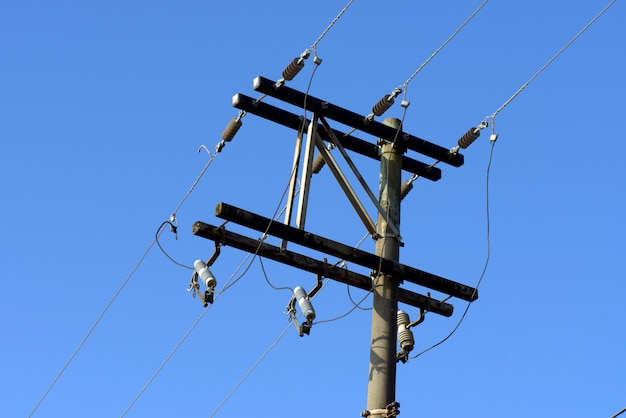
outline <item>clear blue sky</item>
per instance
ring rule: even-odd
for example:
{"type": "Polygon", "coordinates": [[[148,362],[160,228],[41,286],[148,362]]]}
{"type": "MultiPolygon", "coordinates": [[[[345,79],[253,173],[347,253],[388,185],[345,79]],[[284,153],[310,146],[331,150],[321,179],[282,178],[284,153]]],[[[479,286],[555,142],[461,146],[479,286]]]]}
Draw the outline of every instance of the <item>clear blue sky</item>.
{"type": "MultiPolygon", "coordinates": [[[[2,232],[0,236],[0,337],[0,416],[27,416],[120,287],[208,161],[209,154],[196,152],[201,143],[213,151],[227,122],[237,114],[230,101],[237,92],[256,97],[251,81],[259,74],[276,80],[287,63],[312,44],[344,5],[345,1],[304,3],[276,0],[267,2],[133,1],[83,2],[6,1],[0,8],[0,179],[2,232]]],[[[458,331],[443,345],[398,367],[397,396],[403,417],[609,417],[626,406],[626,340],[625,193],[626,171],[622,155],[626,116],[624,71],[625,5],[619,1],[496,118],[497,134],[490,179],[491,260],[475,302],[458,331]]],[[[605,5],[607,1],[491,1],[410,84],[405,130],[449,149],[460,135],[496,110],[605,5]]],[[[36,417],[120,417],[204,309],[187,291],[191,271],[171,262],[155,245],[37,410],[36,417]]],[[[284,311],[291,293],[270,288],[256,260],[235,285],[222,294],[128,412],[127,417],[208,417],[288,324],[284,311]]],[[[365,115],[383,94],[400,85],[480,5],[480,1],[356,1],[319,44],[317,52],[323,60],[312,81],[311,94],[365,115]]],[[[314,325],[311,335],[300,338],[293,326],[216,414],[222,417],[358,417],[366,407],[371,311],[357,309],[341,320],[314,325]]],[[[486,132],[466,152],[463,168],[440,165],[444,177],[435,183],[420,178],[402,206],[402,262],[474,287],[487,257],[486,182],[490,132],[486,132]]],[[[212,242],[191,235],[191,225],[198,220],[219,225],[213,209],[221,200],[271,218],[278,206],[290,174],[295,132],[248,114],[236,138],[220,153],[177,213],[178,239],[166,228],[160,243],[177,262],[189,266],[212,255],[212,242]]],[[[327,168],[313,178],[307,230],[355,246],[366,232],[327,168]]],[[[455,313],[451,319],[431,314],[415,329],[416,353],[443,339],[458,322],[466,303],[454,298],[455,313]]],[[[330,281],[314,302],[319,320],[333,319],[353,309],[345,285],[330,281]]],[[[266,273],[274,286],[313,288],[314,276],[265,260],[266,273]]],[[[226,246],[212,268],[221,289],[247,254],[226,246]]],[[[354,156],[356,165],[375,191],[378,183],[378,162],[354,156]]],[[[291,87],[305,91],[314,65],[310,59],[291,87]]],[[[228,229],[257,238],[260,234],[231,224],[228,229]]],[[[402,108],[397,103],[385,116],[402,117],[402,108]]],[[[422,294],[428,290],[408,283],[403,287],[422,294]]],[[[361,300],[366,292],[352,288],[352,299],[361,300]]],[[[374,252],[374,243],[368,238],[360,248],[374,252]]],[[[367,275],[368,270],[349,263],[350,269],[367,275]]],[[[293,247],[318,259],[324,255],[293,247]]],[[[417,309],[401,305],[415,319],[417,309]]],[[[429,163],[433,161],[412,152],[412,157],[429,163]]],[[[371,307],[371,295],[361,305],[371,307]]]]}

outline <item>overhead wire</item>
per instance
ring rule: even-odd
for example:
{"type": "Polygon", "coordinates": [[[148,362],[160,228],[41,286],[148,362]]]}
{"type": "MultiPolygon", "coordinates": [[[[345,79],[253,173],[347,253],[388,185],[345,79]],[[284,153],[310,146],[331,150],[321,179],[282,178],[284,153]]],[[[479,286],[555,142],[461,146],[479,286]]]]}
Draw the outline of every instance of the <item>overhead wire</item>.
{"type": "MultiPolygon", "coordinates": [[[[244,375],[235,385],[231,390],[212,412],[210,418],[214,417],[216,413],[220,410],[251,374],[256,368],[265,358],[269,353],[278,343],[284,336],[291,327],[293,325],[289,324],[287,326],[279,335],[268,347],[251,367],[244,375]]],[[[320,291],[325,287],[328,282],[329,281],[325,281],[320,291]]],[[[297,315],[299,316],[302,314],[301,312],[297,315]]],[[[316,295],[312,297],[315,298],[316,295]]]]}
{"type": "Polygon", "coordinates": [[[616,0],[611,0],[599,13],[572,38],[551,58],[525,83],[490,116],[491,120],[492,120],[509,104],[553,62],[558,57],[590,27],[614,4],[616,0]]]}
{"type": "MultiPolygon", "coordinates": [[[[130,272],[99,315],[77,347],[68,359],[29,414],[28,417],[30,417],[34,414],[76,356],[85,344],[93,332],[109,309],[128,283],[142,263],[154,245],[163,231],[162,228],[165,224],[175,219],[175,215],[193,191],[207,170],[214,160],[217,154],[210,154],[210,158],[198,175],[187,192],[178,204],[170,217],[170,221],[166,221],[160,228],[155,237],[144,252],[130,272]]],[[[203,148],[201,147],[198,152],[203,148]]]]}
{"type": "MultiPolygon", "coordinates": [[[[136,395],[121,415],[122,418],[126,415],[156,378],[161,371],[177,351],[208,311],[213,304],[210,304],[205,308],[178,342],[142,388],[136,395]]],[[[230,287],[229,284],[233,278],[239,271],[243,265],[250,256],[248,253],[247,255],[231,275],[224,285],[221,290],[216,293],[214,300],[214,302],[230,287]]]]}
{"type": "Polygon", "coordinates": [[[256,368],[265,358],[270,352],[279,342],[293,325],[289,324],[285,328],[279,335],[267,348],[252,366],[237,383],[232,389],[220,403],[211,413],[210,418],[214,417],[217,412],[221,409],[230,398],[239,388],[252,373],[256,368]]]}
{"type": "Polygon", "coordinates": [[[335,18],[334,18],[326,28],[320,35],[312,45],[311,47],[315,52],[317,45],[326,35],[330,30],[337,22],[343,15],[346,12],[353,2],[353,0],[349,0],[348,2],[335,18]]]}
{"type": "Polygon", "coordinates": [[[176,231],[177,227],[170,221],[164,221],[158,229],[155,235],[155,240],[159,248],[164,255],[172,262],[177,265],[186,269],[193,270],[193,267],[183,264],[174,259],[163,247],[159,241],[159,237],[162,232],[164,226],[169,224],[173,231],[176,235],[176,231]]]}
{"type": "MultiPolygon", "coordinates": [[[[470,301],[474,299],[479,287],[483,280],[489,264],[491,252],[491,240],[490,236],[491,232],[490,221],[489,198],[489,185],[490,171],[493,157],[493,153],[495,146],[495,142],[492,141],[486,173],[486,230],[487,252],[485,262],[483,268],[476,285],[470,297],[470,301]]],[[[439,346],[449,339],[458,329],[465,318],[468,312],[472,302],[468,302],[464,311],[456,325],[446,337],[415,355],[410,357],[410,358],[414,359],[439,346]]]]}
{"type": "Polygon", "coordinates": [[[450,41],[452,41],[461,30],[478,14],[483,7],[487,4],[488,0],[484,0],[481,4],[449,37],[427,58],[407,79],[404,84],[404,97],[406,101],[407,90],[409,84],[417,75],[450,41]]]}

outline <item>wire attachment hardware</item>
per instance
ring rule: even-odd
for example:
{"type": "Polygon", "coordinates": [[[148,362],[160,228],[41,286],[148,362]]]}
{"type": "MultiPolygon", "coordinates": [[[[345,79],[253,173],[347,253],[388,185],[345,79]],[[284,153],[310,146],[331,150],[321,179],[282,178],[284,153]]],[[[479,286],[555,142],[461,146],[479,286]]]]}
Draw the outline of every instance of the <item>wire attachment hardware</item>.
{"type": "Polygon", "coordinates": [[[414,187],[412,183],[419,178],[419,175],[415,174],[413,174],[409,179],[404,181],[401,185],[400,196],[400,200],[402,201],[414,187]]]}
{"type": "MultiPolygon", "coordinates": [[[[306,49],[300,56],[293,59],[282,72],[282,78],[276,82],[275,86],[276,90],[283,86],[286,81],[290,81],[303,69],[305,64],[304,61],[309,58],[310,54],[310,49],[306,49]]],[[[320,60],[316,55],[315,60],[316,58],[315,64],[321,63],[321,58],[320,60]]]]}
{"type": "Polygon", "coordinates": [[[316,315],[315,311],[310,300],[322,287],[322,276],[318,274],[316,286],[307,294],[305,290],[301,286],[297,286],[293,291],[294,295],[287,306],[287,311],[290,316],[290,320],[293,321],[301,338],[304,334],[309,335],[316,315]],[[305,318],[305,321],[301,325],[297,319],[295,305],[297,301],[301,311],[305,318]]]}
{"type": "Polygon", "coordinates": [[[372,112],[364,118],[364,123],[368,123],[372,121],[374,117],[378,117],[382,115],[394,104],[395,100],[402,91],[401,87],[395,87],[391,94],[387,94],[382,97],[372,108],[372,112]]]}
{"type": "Polygon", "coordinates": [[[235,136],[238,131],[242,125],[242,118],[246,115],[246,111],[240,111],[237,117],[230,120],[226,127],[223,131],[221,135],[222,140],[218,144],[216,147],[216,152],[221,152],[224,147],[225,147],[226,143],[231,141],[235,136]]]}
{"type": "Polygon", "coordinates": [[[458,153],[459,149],[465,149],[469,147],[480,135],[480,131],[485,128],[489,126],[489,124],[485,118],[477,127],[473,127],[469,129],[466,133],[461,136],[457,142],[457,146],[452,148],[449,152],[450,154],[455,155],[458,153]]]}
{"type": "Polygon", "coordinates": [[[192,297],[198,296],[205,308],[214,301],[214,294],[217,281],[215,277],[209,268],[216,260],[220,256],[221,246],[218,242],[215,242],[215,250],[213,254],[206,263],[199,259],[194,262],[194,272],[192,275],[189,286],[188,291],[193,291],[192,297]],[[201,291],[199,282],[201,279],[206,288],[204,292],[201,291]]]}
{"type": "Polygon", "coordinates": [[[400,413],[400,409],[399,411],[400,404],[394,401],[383,409],[366,410],[360,414],[363,417],[369,417],[375,415],[380,415],[384,417],[391,418],[398,416],[400,413]]]}

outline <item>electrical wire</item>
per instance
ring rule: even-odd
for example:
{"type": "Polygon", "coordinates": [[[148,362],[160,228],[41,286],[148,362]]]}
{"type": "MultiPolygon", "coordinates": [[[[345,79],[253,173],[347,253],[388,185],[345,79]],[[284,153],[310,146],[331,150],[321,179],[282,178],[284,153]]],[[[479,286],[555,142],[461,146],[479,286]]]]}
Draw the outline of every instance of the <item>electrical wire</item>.
{"type": "MultiPolygon", "coordinates": [[[[116,299],[128,283],[142,263],[158,239],[162,231],[162,227],[166,224],[172,221],[165,221],[158,230],[154,240],[150,243],[145,251],[117,290],[114,294],[82,340],[53,380],[28,416],[29,418],[34,414],[60,378],[64,372],[84,345],[93,332],[116,299]]],[[[170,219],[175,219],[175,214],[180,208],[193,191],[215,158],[217,154],[214,154],[205,165],[197,177],[188,191],[173,211],[170,219]]]]}
{"type": "Polygon", "coordinates": [[[344,7],[339,13],[331,22],[312,45],[311,47],[314,51],[314,54],[316,54],[316,48],[318,44],[326,35],[335,24],[338,21],[351,5],[353,2],[353,0],[349,0],[347,4],[344,7]]]}
{"type": "Polygon", "coordinates": [[[265,280],[270,287],[275,290],[285,290],[289,291],[293,294],[293,288],[287,286],[283,287],[278,287],[272,284],[268,276],[263,263],[263,258],[259,256],[259,261],[265,280]]]}
{"type": "MultiPolygon", "coordinates": [[[[143,394],[164,367],[184,342],[208,311],[212,304],[205,308],[183,336],[166,357],[165,359],[134,398],[121,415],[122,418],[127,414],[137,401],[143,394]]],[[[231,275],[221,290],[215,294],[214,302],[230,287],[229,284],[251,255],[247,254],[239,265],[231,275]]]]}
{"type": "Polygon", "coordinates": [[[182,344],[195,328],[200,321],[205,315],[209,309],[212,305],[208,305],[202,312],[196,320],[187,331],[172,350],[139,392],[123,412],[120,416],[122,418],[126,415],[145,391],[150,385],[163,368],[168,362],[182,344]]]}
{"type": "Polygon", "coordinates": [[[125,279],[122,284],[117,290],[107,304],[87,333],[61,369],[28,416],[29,418],[33,415],[67,368],[84,345],[104,316],[110,307],[122,291],[148,254],[151,249],[157,240],[153,240],[149,245],[139,260],[125,279]]]}
{"type": "Polygon", "coordinates": [[[611,417],[611,418],[615,418],[624,413],[625,411],[626,413],[626,408],[623,409],[611,417]]]}
{"type": "Polygon", "coordinates": [[[210,418],[214,417],[216,413],[217,413],[236,391],[244,382],[256,368],[265,358],[269,353],[278,343],[283,337],[291,327],[290,323],[279,335],[275,341],[271,343],[268,347],[260,357],[232,389],[221,402],[213,411],[210,416],[210,418]]]}
{"type": "Polygon", "coordinates": [[[167,253],[160,243],[159,241],[159,237],[162,232],[163,227],[168,224],[172,227],[175,233],[177,227],[170,221],[164,221],[158,229],[155,235],[155,240],[159,248],[164,255],[171,261],[175,264],[186,269],[193,270],[193,267],[185,265],[177,261],[167,253]]]}
{"type": "Polygon", "coordinates": [[[572,38],[526,82],[507,100],[490,116],[492,120],[512,101],[532,82],[563,52],[574,42],[610,8],[614,4],[616,0],[611,0],[595,17],[572,38]]]}
{"type": "MultiPolygon", "coordinates": [[[[213,411],[210,416],[210,418],[214,417],[217,412],[221,409],[228,400],[236,391],[269,353],[278,343],[286,333],[291,327],[290,323],[279,335],[275,341],[271,343],[268,347],[260,357],[253,365],[233,388],[213,411]]],[[[328,282],[328,280],[322,285],[321,292],[328,282]]],[[[302,314],[301,312],[297,315],[299,316],[302,314]]],[[[317,295],[313,296],[313,300],[314,299],[317,295]]]]}
{"type": "MultiPolygon", "coordinates": [[[[490,170],[493,157],[493,153],[496,142],[492,142],[489,157],[486,173],[486,229],[487,251],[486,259],[480,276],[470,298],[471,301],[477,292],[480,285],[485,275],[490,260],[491,250],[490,227],[489,196],[489,184],[490,170]]],[[[468,312],[472,302],[468,302],[466,307],[462,315],[456,325],[448,335],[440,341],[417,354],[411,357],[411,359],[416,358],[437,347],[449,339],[458,329],[465,318],[468,312]]]]}
{"type": "Polygon", "coordinates": [[[487,4],[488,0],[485,0],[453,33],[450,37],[447,38],[442,45],[438,48],[411,74],[404,84],[404,96],[406,99],[406,92],[408,88],[408,85],[417,75],[438,53],[460,32],[480,11],[483,7],[487,4]]]}

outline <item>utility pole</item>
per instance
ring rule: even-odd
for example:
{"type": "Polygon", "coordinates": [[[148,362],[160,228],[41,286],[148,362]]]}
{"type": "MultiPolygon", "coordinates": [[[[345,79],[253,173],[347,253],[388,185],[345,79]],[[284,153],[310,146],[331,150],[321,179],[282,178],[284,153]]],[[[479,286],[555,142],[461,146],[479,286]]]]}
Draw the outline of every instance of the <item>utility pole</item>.
{"type": "MultiPolygon", "coordinates": [[[[400,228],[401,175],[403,171],[430,181],[438,181],[441,177],[441,169],[404,155],[407,150],[414,151],[442,163],[455,167],[463,166],[464,156],[458,153],[459,148],[466,148],[479,134],[479,128],[472,128],[458,142],[459,146],[450,150],[402,131],[401,120],[390,118],[381,123],[373,119],[393,103],[394,96],[387,95],[372,108],[372,114],[364,116],[284,85],[283,78],[277,82],[259,76],[253,81],[254,91],[313,113],[311,120],[240,93],[233,96],[233,106],[239,109],[241,114],[251,113],[298,132],[288,199],[288,214],[282,223],[222,202],[217,205],[215,215],[224,220],[282,239],[280,247],[227,230],[226,223],[216,226],[198,221],[193,226],[193,234],[214,241],[216,251],[206,264],[207,268],[218,258],[221,246],[229,246],[317,275],[317,286],[307,293],[299,285],[288,306],[300,335],[308,334],[314,324],[315,314],[309,299],[318,291],[323,276],[373,293],[373,300],[367,407],[361,416],[387,418],[398,416],[399,408],[395,395],[397,361],[405,362],[412,348],[400,341],[401,351],[397,351],[396,339],[399,331],[398,302],[419,308],[422,321],[424,312],[450,317],[454,307],[446,302],[452,296],[472,303],[479,297],[476,289],[399,262],[399,249],[402,244],[400,228]],[[376,253],[372,254],[313,233],[304,228],[311,177],[325,165],[330,170],[368,232],[376,241],[376,253]],[[349,156],[347,150],[380,161],[378,200],[349,156]],[[309,256],[287,248],[290,242],[352,263],[371,270],[371,275],[367,276],[309,256]],[[333,155],[331,149],[341,155],[377,211],[377,223],[373,221],[333,155]],[[300,160],[304,160],[295,226],[290,225],[291,211],[295,198],[295,182],[300,160]],[[422,295],[400,286],[406,282],[449,295],[445,299],[431,298],[429,293],[422,295]],[[308,311],[307,323],[300,327],[295,320],[296,300],[302,312],[308,311]],[[380,139],[375,145],[352,135],[355,130],[380,139]],[[332,128],[328,119],[354,129],[346,133],[332,128]],[[316,171],[311,163],[316,149],[323,162],[316,171]],[[302,156],[302,135],[306,132],[306,142],[302,156]]],[[[223,134],[223,143],[230,141],[241,123],[233,119],[223,134]]],[[[192,283],[199,288],[197,276],[202,276],[202,270],[192,277],[192,283]]],[[[409,324],[402,324],[405,333],[409,324]]]]}
{"type": "MultiPolygon", "coordinates": [[[[398,281],[389,275],[377,272],[374,282],[368,391],[367,410],[372,411],[385,408],[395,401],[396,359],[396,323],[398,299],[398,281]]],[[[381,139],[381,152],[379,198],[380,205],[387,213],[389,221],[400,230],[400,200],[402,151],[394,144],[381,139]]],[[[385,218],[379,213],[377,226],[380,237],[376,243],[376,254],[380,257],[394,261],[399,261],[400,237],[392,233],[385,218]]],[[[395,129],[399,129],[401,124],[400,120],[393,118],[387,118],[382,123],[395,129]]]]}

